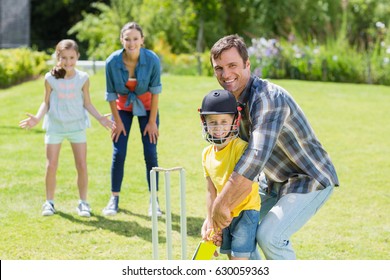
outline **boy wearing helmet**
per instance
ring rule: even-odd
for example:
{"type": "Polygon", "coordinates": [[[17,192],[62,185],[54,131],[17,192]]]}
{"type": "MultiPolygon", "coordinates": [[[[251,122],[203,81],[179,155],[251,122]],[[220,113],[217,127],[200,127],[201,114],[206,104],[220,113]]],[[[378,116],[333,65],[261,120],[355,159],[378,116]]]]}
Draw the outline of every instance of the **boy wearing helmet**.
{"type": "MultiPolygon", "coordinates": [[[[210,233],[212,226],[212,213],[213,203],[217,196],[223,191],[223,187],[233,171],[236,164],[247,147],[247,143],[238,137],[238,132],[240,116],[235,96],[226,90],[214,90],[205,96],[202,102],[202,106],[199,110],[202,123],[204,138],[211,144],[203,150],[202,157],[202,163],[207,184],[207,215],[202,228],[202,239],[210,239],[210,233]]],[[[220,253],[228,255],[229,259],[234,260],[245,260],[249,259],[250,255],[256,251],[256,231],[260,216],[260,199],[258,193],[258,182],[253,182],[251,191],[243,200],[240,204],[236,205],[231,214],[232,219],[230,225],[222,230],[222,241],[220,253]]],[[[217,235],[221,234],[219,230],[214,230],[217,235]]]]}

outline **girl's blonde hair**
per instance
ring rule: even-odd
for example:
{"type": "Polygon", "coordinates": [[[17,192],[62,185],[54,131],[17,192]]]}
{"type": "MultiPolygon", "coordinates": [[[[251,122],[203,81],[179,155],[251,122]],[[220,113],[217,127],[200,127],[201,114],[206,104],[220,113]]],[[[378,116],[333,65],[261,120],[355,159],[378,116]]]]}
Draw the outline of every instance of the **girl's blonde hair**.
{"type": "MultiPolygon", "coordinates": [[[[56,45],[55,54],[57,61],[59,60],[62,51],[65,50],[71,50],[71,49],[75,50],[78,55],[79,53],[79,48],[77,44],[74,40],[70,39],[65,39],[63,40],[62,40],[56,45]]],[[[51,73],[56,79],[63,78],[65,77],[66,71],[65,69],[57,65],[52,68],[51,73]]]]}

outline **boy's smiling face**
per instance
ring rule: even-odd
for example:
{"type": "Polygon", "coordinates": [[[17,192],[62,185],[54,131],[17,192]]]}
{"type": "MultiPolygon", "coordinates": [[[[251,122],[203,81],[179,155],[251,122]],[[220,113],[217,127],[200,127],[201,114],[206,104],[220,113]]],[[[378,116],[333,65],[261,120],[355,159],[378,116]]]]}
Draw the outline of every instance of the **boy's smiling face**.
{"type": "Polygon", "coordinates": [[[232,114],[217,114],[213,115],[206,115],[205,118],[206,123],[207,127],[207,131],[214,140],[225,140],[220,144],[216,145],[216,146],[218,150],[223,148],[229,143],[232,138],[230,134],[233,129],[235,129],[233,123],[234,119],[234,115],[232,114]]]}

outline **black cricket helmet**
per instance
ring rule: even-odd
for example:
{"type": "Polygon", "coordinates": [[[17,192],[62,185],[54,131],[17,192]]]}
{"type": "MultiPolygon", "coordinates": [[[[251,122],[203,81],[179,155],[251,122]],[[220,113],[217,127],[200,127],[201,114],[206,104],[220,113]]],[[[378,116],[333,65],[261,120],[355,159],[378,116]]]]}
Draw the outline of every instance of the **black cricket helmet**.
{"type": "Polygon", "coordinates": [[[236,138],[238,135],[238,131],[240,116],[239,110],[235,96],[227,90],[211,90],[203,99],[202,104],[199,110],[202,123],[202,132],[204,139],[210,143],[217,145],[223,144],[226,140],[236,138]],[[218,115],[221,114],[233,114],[233,121],[229,128],[226,127],[226,125],[207,125],[206,118],[207,115],[218,115]],[[218,137],[214,136],[212,132],[217,130],[220,132],[223,130],[228,132],[222,137],[218,137]]]}

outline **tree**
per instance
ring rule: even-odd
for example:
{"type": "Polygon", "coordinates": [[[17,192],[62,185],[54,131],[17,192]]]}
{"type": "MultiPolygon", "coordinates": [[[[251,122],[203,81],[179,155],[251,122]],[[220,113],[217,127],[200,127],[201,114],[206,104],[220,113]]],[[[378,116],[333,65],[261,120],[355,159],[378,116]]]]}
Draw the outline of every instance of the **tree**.
{"type": "Polygon", "coordinates": [[[164,1],[156,0],[111,0],[110,6],[102,3],[93,3],[92,6],[98,10],[99,14],[83,12],[83,19],[76,24],[69,30],[69,34],[75,34],[79,41],[88,41],[88,49],[87,53],[90,58],[99,59],[104,59],[114,50],[120,48],[119,35],[121,27],[127,22],[134,21],[140,24],[143,29],[145,36],[145,44],[148,48],[152,48],[155,43],[161,39],[168,43],[171,50],[176,53],[194,51],[192,44],[194,40],[195,29],[193,27],[194,14],[190,3],[186,1],[180,1],[168,0],[164,1]]]}
{"type": "MultiPolygon", "coordinates": [[[[97,2],[108,3],[110,0],[86,0],[82,1],[74,0],[61,0],[51,1],[31,0],[30,4],[31,10],[31,43],[32,47],[41,51],[52,51],[57,43],[62,39],[67,38],[76,39],[76,36],[70,36],[67,32],[70,27],[82,19],[82,11],[85,11],[89,13],[97,13],[91,5],[92,2],[97,2]]],[[[85,50],[87,46],[87,42],[79,42],[80,51],[82,57],[85,57],[85,50]]]]}
{"type": "Polygon", "coordinates": [[[76,38],[80,41],[88,42],[87,55],[89,59],[100,60],[105,60],[109,54],[115,50],[120,48],[120,29],[129,19],[133,18],[132,14],[136,5],[138,4],[136,0],[129,1],[127,0],[116,0],[111,2],[111,6],[98,2],[90,4],[95,9],[100,12],[98,14],[83,12],[83,19],[75,24],[67,33],[71,35],[75,34],[76,38]]]}
{"type": "Polygon", "coordinates": [[[348,40],[350,44],[355,46],[360,50],[368,51],[374,47],[374,45],[386,40],[385,35],[385,31],[389,28],[390,20],[389,16],[390,12],[390,6],[387,0],[350,0],[347,7],[348,11],[348,40]]]}

